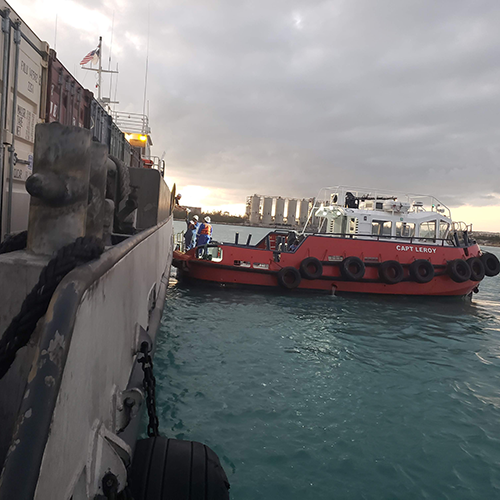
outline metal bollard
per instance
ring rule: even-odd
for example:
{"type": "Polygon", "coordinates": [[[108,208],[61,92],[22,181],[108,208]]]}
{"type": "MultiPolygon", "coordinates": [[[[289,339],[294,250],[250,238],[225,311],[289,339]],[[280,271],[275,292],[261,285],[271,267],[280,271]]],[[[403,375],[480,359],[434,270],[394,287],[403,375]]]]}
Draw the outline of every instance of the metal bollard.
{"type": "Polygon", "coordinates": [[[91,158],[90,150],[91,138],[91,131],[77,127],[69,127],[56,123],[36,125],[35,132],[34,163],[34,174],[26,180],[26,189],[31,195],[29,218],[27,249],[37,254],[51,255],[64,245],[68,244],[85,235],[91,158]]]}
{"type": "Polygon", "coordinates": [[[86,225],[86,235],[102,238],[104,218],[107,171],[107,167],[108,163],[114,165],[107,155],[107,145],[92,141],[90,149],[91,159],[91,166],[89,184],[89,192],[86,225]]]}

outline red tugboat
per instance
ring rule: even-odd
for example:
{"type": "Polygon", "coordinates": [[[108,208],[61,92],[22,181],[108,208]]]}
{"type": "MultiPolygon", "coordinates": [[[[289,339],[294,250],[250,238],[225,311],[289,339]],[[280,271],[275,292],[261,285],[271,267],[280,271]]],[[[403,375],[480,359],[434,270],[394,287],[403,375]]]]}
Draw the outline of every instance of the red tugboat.
{"type": "Polygon", "coordinates": [[[322,189],[314,202],[303,232],[273,230],[255,245],[216,242],[184,252],[174,251],[174,265],[179,268],[181,277],[223,285],[252,285],[290,290],[408,295],[464,296],[478,290],[479,282],[486,276],[496,276],[500,271],[500,263],[495,255],[481,251],[477,244],[468,237],[472,227],[461,223],[452,222],[450,210],[433,197],[406,195],[402,197],[388,193],[376,193],[363,189],[338,187],[322,189]]]}

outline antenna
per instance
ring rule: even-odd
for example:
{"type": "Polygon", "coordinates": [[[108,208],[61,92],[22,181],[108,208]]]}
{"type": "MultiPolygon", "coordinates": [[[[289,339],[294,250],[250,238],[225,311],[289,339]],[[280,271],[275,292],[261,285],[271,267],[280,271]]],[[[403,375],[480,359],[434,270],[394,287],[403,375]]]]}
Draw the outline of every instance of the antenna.
{"type": "Polygon", "coordinates": [[[150,30],[150,20],[149,1],[148,4],[148,20],[147,41],[146,63],[145,72],[144,97],[143,104],[143,115],[147,114],[146,113],[146,101],[147,91],[148,69],[149,50],[150,30]]]}
{"type": "MultiPolygon", "coordinates": [[[[112,69],[111,68],[111,63],[112,45],[113,41],[114,25],[114,18],[115,12],[113,9],[112,26],[111,32],[110,47],[108,63],[108,70],[112,69]]],[[[112,91],[112,86],[113,74],[111,74],[110,78],[110,82],[109,95],[111,99],[112,91]]]]}
{"type": "Polygon", "coordinates": [[[56,51],[57,37],[57,26],[58,16],[56,12],[55,22],[55,26],[54,41],[54,51],[56,51]]]}

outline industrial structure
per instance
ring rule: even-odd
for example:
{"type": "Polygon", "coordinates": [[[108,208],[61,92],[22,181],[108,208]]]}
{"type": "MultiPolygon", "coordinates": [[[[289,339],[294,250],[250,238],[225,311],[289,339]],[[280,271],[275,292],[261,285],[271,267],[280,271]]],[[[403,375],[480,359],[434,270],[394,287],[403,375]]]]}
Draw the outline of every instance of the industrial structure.
{"type": "Polygon", "coordinates": [[[303,227],[307,221],[311,207],[313,206],[314,198],[306,198],[302,199],[292,198],[284,198],[280,196],[272,196],[255,194],[247,198],[246,213],[250,225],[257,225],[277,227],[287,227],[292,228],[303,227]]]}

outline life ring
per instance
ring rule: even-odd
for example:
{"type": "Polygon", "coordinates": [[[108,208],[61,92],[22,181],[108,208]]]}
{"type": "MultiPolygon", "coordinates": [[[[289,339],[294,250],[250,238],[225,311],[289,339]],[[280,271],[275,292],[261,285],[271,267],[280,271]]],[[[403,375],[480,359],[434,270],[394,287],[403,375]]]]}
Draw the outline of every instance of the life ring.
{"type": "Polygon", "coordinates": [[[483,253],[481,257],[481,261],[483,262],[485,269],[485,275],[491,277],[498,275],[500,272],[500,263],[498,258],[494,254],[490,253],[483,253]]]}
{"type": "Polygon", "coordinates": [[[229,483],[226,475],[215,452],[207,446],[199,442],[170,439],[160,436],[138,440],[136,446],[130,472],[128,476],[128,482],[134,500],[159,500],[165,498],[180,500],[199,498],[215,500],[229,500],[229,483]]]}
{"type": "Polygon", "coordinates": [[[427,283],[431,281],[434,277],[434,268],[430,261],[423,259],[418,259],[411,263],[409,267],[409,272],[412,279],[418,283],[427,283]]]}
{"type": "Polygon", "coordinates": [[[290,266],[281,269],[278,273],[277,277],[279,285],[287,289],[293,289],[298,287],[301,281],[301,276],[299,272],[296,268],[290,266]]]}
{"type": "Polygon", "coordinates": [[[467,260],[467,264],[469,265],[471,272],[471,281],[481,281],[485,276],[485,266],[483,262],[480,258],[476,257],[472,257],[467,260]]]}
{"type": "Polygon", "coordinates": [[[388,284],[396,284],[402,281],[404,277],[404,271],[402,265],[397,261],[393,260],[389,260],[381,263],[378,270],[380,279],[388,284]]]}
{"type": "Polygon", "coordinates": [[[471,276],[471,270],[468,264],[465,260],[461,259],[456,259],[449,262],[448,265],[448,273],[452,280],[458,283],[461,283],[469,280],[471,276]]]}
{"type": "Polygon", "coordinates": [[[317,258],[313,257],[307,257],[301,262],[300,267],[300,273],[304,279],[314,280],[322,276],[323,268],[322,264],[317,258]]]}

